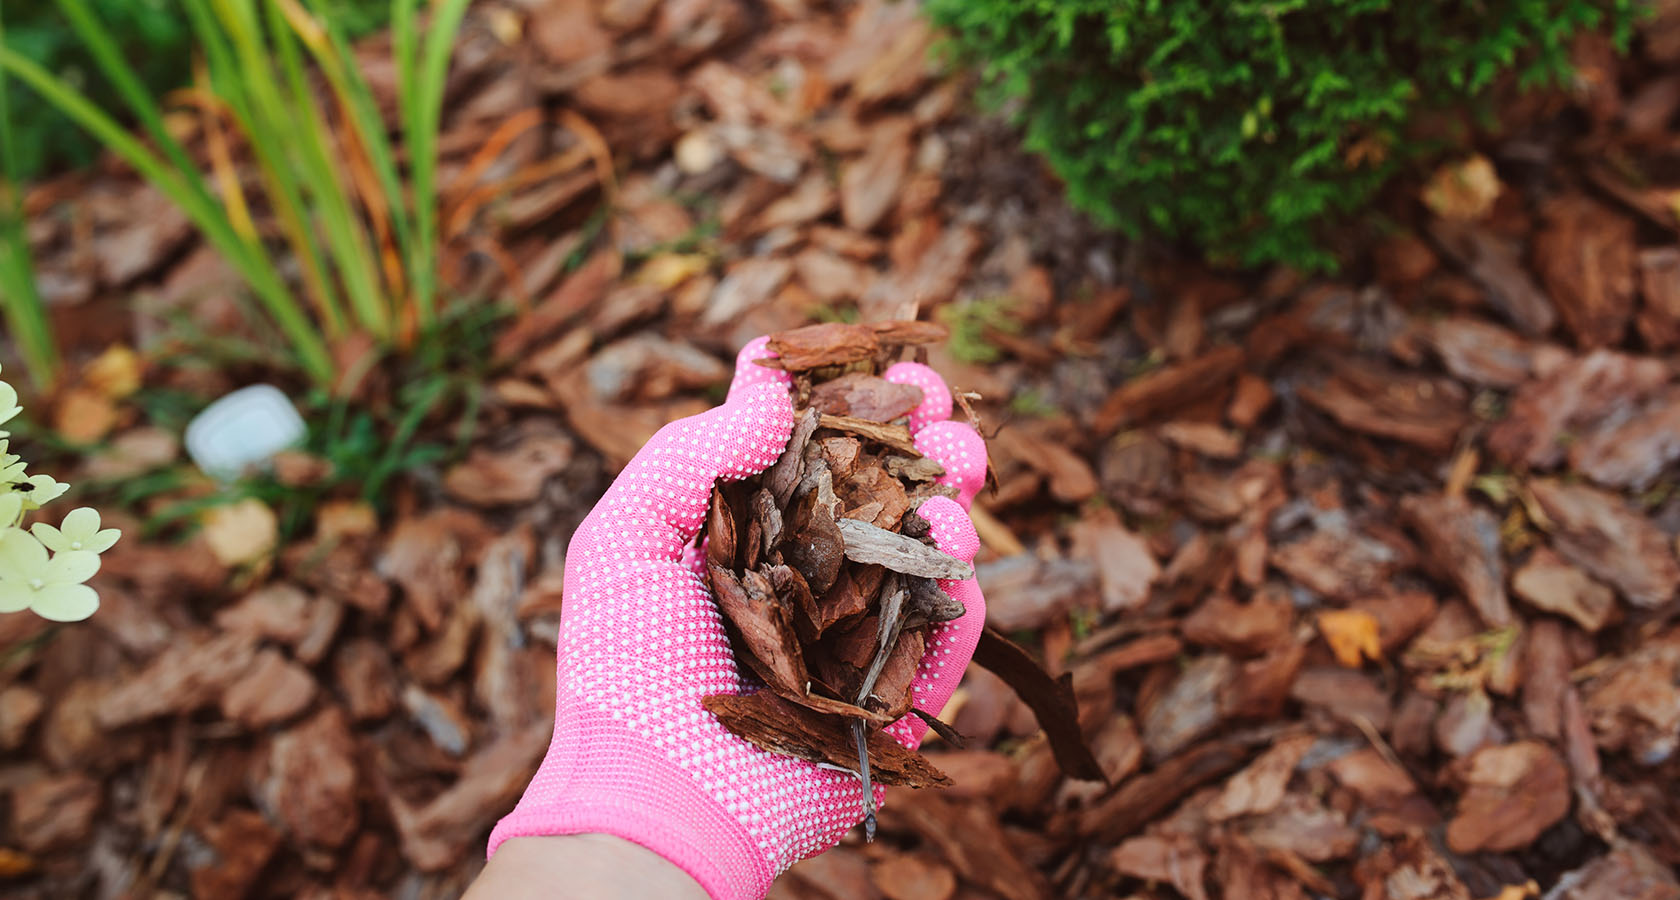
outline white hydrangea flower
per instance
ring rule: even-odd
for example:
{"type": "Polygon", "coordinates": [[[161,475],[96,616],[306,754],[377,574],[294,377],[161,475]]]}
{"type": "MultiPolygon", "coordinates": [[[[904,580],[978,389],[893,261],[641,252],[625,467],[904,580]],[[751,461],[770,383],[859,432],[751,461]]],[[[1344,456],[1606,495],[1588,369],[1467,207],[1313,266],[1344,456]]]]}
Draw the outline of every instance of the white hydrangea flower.
{"type": "Polygon", "coordinates": [[[0,486],[22,483],[26,477],[25,473],[26,465],[18,455],[7,453],[9,441],[0,437],[0,486]]]}
{"type": "MultiPolygon", "coordinates": [[[[113,546],[121,535],[120,529],[101,529],[101,518],[98,512],[92,508],[82,507],[71,511],[57,528],[40,522],[35,523],[31,529],[34,536],[48,549],[58,553],[81,551],[101,553],[113,546]]],[[[4,507],[0,504],[0,522],[4,522],[4,507]]]]}
{"type": "Polygon", "coordinates": [[[65,622],[87,619],[98,607],[99,601],[96,591],[82,583],[96,573],[100,566],[99,555],[88,551],[59,552],[49,557],[47,550],[35,537],[17,528],[0,530],[0,612],[14,612],[28,609],[49,620],[65,622]]]}
{"type": "MultiPolygon", "coordinates": [[[[36,522],[31,533],[20,528],[24,515],[63,495],[71,486],[46,475],[27,476],[25,462],[9,450],[9,432],[0,431],[0,614],[28,610],[50,620],[65,622],[84,620],[100,606],[97,591],[83,583],[100,570],[99,553],[112,547],[122,534],[117,529],[102,529],[98,511],[81,507],[67,514],[58,528],[36,522]]],[[[15,388],[0,380],[0,425],[21,413],[15,388]]]]}
{"type": "Polygon", "coordinates": [[[26,501],[34,507],[38,508],[64,494],[69,488],[70,484],[58,482],[49,475],[37,475],[29,477],[26,483],[32,487],[26,493],[26,501]]]}
{"type": "MultiPolygon", "coordinates": [[[[4,381],[0,381],[0,424],[3,424],[18,415],[23,410],[17,401],[18,397],[14,388],[4,381]]],[[[8,436],[8,432],[0,431],[0,437],[8,436]]]]}

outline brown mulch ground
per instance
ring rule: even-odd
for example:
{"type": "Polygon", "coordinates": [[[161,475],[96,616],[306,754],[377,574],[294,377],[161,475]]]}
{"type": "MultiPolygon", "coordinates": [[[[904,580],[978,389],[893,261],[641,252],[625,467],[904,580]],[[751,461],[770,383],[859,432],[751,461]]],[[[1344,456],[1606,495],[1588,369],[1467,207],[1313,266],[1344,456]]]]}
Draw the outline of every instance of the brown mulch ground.
{"type": "MultiPolygon", "coordinates": [[[[1503,183],[1497,196],[1419,200],[1421,185],[1401,185],[1385,203],[1392,228],[1338,278],[1221,274],[1092,232],[1062,206],[1052,182],[926,61],[932,37],[909,4],[722,0],[525,0],[477,6],[457,60],[444,145],[450,283],[518,298],[524,308],[501,332],[481,435],[464,463],[404,480],[383,523],[351,501],[324,505],[306,536],[249,564],[227,566],[247,525],[225,516],[179,545],[124,539],[98,578],[105,605],[89,623],[56,630],[21,614],[0,621],[0,887],[13,896],[454,896],[480,867],[485,833],[523,786],[547,742],[566,538],[615,471],[660,424],[714,403],[734,349],[751,336],[837,315],[947,319],[966,362],[940,350],[932,361],[989,422],[998,485],[976,507],[991,624],[1030,641],[1053,671],[1072,673],[1084,724],[1113,785],[1063,781],[1026,711],[986,672],[970,672],[947,712],[968,748],[928,747],[956,788],[892,793],[877,844],[848,843],[796,868],[775,887],[778,898],[1174,897],[1679,898],[1680,812],[1672,790],[1680,732],[1680,628],[1674,626],[1680,459],[1679,195],[1680,16],[1655,19],[1625,63],[1583,40],[1575,90],[1530,104],[1481,144],[1503,183]]],[[[239,327],[225,271],[154,194],[112,166],[42,185],[31,195],[45,281],[70,345],[168,347],[172,314],[213,330],[239,327]]],[[[174,437],[87,379],[73,390],[95,453],[61,477],[110,478],[180,465],[174,437]]],[[[203,398],[238,381],[241,369],[155,368],[148,379],[203,398]]]]}

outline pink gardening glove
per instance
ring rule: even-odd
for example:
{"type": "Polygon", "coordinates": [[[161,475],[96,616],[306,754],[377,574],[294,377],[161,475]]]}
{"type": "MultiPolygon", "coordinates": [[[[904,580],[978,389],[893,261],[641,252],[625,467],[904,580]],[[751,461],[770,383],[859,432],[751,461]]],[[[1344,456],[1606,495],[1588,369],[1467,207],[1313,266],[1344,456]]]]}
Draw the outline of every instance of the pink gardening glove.
{"type": "MultiPolygon", "coordinates": [[[[549,751],[518,805],[491,833],[489,852],[514,837],[596,833],[614,835],[651,849],[686,871],[717,899],[762,898],[775,877],[795,862],[830,848],[861,819],[861,787],[857,777],[763,751],[727,731],[700,703],[707,694],[739,694],[744,686],[720,615],[700,575],[704,556],[694,544],[714,481],[758,474],[777,459],[794,424],[787,374],[752,364],[770,354],[762,337],[743,348],[725,405],[663,427],[627,466],[575,534],[568,551],[558,653],[558,696],[554,736],[549,751]]],[[[942,464],[961,501],[932,498],[920,506],[940,550],[971,562],[979,543],[965,510],[985,480],[985,444],[969,425],[950,422],[952,396],[942,380],[925,366],[900,362],[883,377],[921,387],[925,400],[910,418],[917,448],[942,464]]],[[[934,627],[913,689],[916,707],[937,715],[952,694],[977,644],[984,621],[984,601],[975,581],[941,582],[946,592],[967,605],[964,617],[934,627]]],[[[927,728],[917,717],[907,716],[888,729],[904,746],[917,748],[927,728]]]]}

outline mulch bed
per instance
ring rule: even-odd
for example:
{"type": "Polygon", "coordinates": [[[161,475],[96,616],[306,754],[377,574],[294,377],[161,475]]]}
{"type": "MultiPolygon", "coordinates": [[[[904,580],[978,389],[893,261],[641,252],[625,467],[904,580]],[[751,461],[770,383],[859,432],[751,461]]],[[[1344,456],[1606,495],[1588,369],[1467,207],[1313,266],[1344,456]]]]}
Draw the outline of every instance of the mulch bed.
{"type": "MultiPolygon", "coordinates": [[[[464,462],[402,480],[382,521],[347,500],[322,506],[304,536],[251,564],[225,566],[203,531],[178,544],[124,539],[96,580],[105,605],[88,623],[55,630],[24,614],[0,618],[0,883],[10,896],[454,897],[480,868],[487,829],[516,799],[548,742],[565,542],[612,475],[661,424],[715,403],[734,349],[753,336],[844,315],[945,320],[956,336],[930,358],[987,422],[997,483],[975,506],[990,625],[1029,644],[1053,674],[1071,672],[1082,723],[1110,784],[1064,780],[1031,715],[993,675],[972,670],[943,716],[969,743],[924,748],[953,788],[891,791],[873,845],[858,836],[789,872],[775,898],[1173,897],[1678,898],[1680,633],[1674,622],[1680,528],[1679,197],[1680,11],[1649,21],[1628,61],[1585,39],[1573,92],[1532,101],[1480,144],[1497,171],[1496,196],[1422,200],[1423,184],[1400,185],[1384,203],[1391,226],[1339,277],[1222,273],[1095,232],[1062,205],[1054,183],[927,60],[934,37],[907,3],[810,4],[796,0],[525,0],[477,5],[458,53],[443,143],[448,282],[521,302],[501,331],[480,434],[464,462]]],[[[68,344],[97,350],[114,339],[167,350],[172,313],[214,329],[239,327],[226,272],[151,191],[112,165],[40,185],[30,196],[45,280],[68,344]]],[[[102,447],[60,477],[128,476],[181,464],[174,438],[85,379],[70,389],[102,447]]],[[[251,372],[154,367],[148,382],[208,398],[251,372]]]]}

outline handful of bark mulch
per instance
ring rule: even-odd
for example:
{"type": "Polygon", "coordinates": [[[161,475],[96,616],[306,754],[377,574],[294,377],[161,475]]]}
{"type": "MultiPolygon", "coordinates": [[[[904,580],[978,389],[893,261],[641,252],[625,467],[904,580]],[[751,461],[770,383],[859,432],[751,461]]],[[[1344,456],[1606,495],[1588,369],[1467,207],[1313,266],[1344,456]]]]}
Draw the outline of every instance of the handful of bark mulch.
{"type": "MultiPolygon", "coordinates": [[[[920,321],[866,325],[823,324],[775,334],[768,345],[779,357],[760,361],[794,376],[796,424],[784,454],[760,476],[714,487],[707,525],[709,583],[730,630],[737,656],[767,687],[755,694],[707,696],[703,703],[730,731],[769,751],[855,772],[863,782],[865,835],[872,838],[875,825],[871,781],[916,787],[951,783],[943,773],[880,729],[912,713],[953,744],[962,744],[954,730],[912,703],[911,684],[925,650],[928,626],[960,617],[965,608],[939,588],[938,579],[969,579],[972,567],[934,548],[927,523],[914,511],[926,498],[955,492],[934,482],[944,473],[940,464],[917,453],[905,420],[923,400],[920,388],[888,382],[876,374],[909,348],[945,339],[945,328],[920,321]]],[[[1065,772],[1080,779],[1104,777],[1079,732],[1070,682],[1053,680],[1021,649],[987,628],[974,659],[1001,675],[1036,713],[1065,772]]]]}

